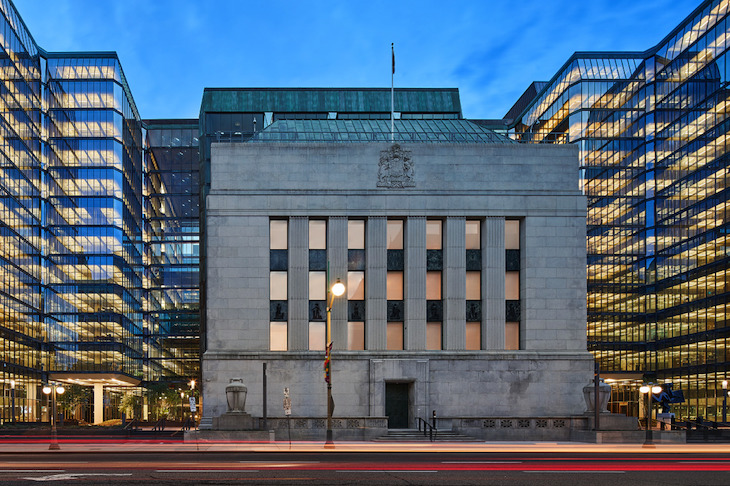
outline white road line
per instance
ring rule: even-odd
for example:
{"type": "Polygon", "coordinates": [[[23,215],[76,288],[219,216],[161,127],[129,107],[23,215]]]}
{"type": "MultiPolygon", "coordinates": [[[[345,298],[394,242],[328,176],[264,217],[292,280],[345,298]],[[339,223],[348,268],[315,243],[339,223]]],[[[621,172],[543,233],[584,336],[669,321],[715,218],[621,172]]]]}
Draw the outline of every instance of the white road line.
{"type": "Polygon", "coordinates": [[[25,477],[21,479],[39,482],[56,481],[76,480],[82,477],[95,476],[123,476],[125,477],[132,476],[132,473],[68,473],[64,474],[59,474],[47,476],[33,477],[25,477]]]}

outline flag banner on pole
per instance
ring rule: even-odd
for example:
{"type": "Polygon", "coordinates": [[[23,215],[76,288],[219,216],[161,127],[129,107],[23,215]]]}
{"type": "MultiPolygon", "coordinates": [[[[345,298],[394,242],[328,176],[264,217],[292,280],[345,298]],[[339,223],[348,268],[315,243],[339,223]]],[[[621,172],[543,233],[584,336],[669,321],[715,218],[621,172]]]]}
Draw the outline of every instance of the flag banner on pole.
{"type": "Polygon", "coordinates": [[[332,346],[331,341],[326,348],[326,352],[324,364],[324,374],[325,382],[329,384],[331,383],[330,357],[332,346]]]}
{"type": "Polygon", "coordinates": [[[392,48],[392,74],[395,74],[395,59],[394,50],[394,46],[393,42],[391,46],[392,48]]]}

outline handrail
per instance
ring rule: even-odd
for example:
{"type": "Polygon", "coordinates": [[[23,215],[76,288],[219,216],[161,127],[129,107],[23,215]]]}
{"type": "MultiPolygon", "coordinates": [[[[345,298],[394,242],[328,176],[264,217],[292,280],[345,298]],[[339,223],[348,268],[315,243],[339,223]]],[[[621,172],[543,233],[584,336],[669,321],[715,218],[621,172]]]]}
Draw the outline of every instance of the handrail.
{"type": "Polygon", "coordinates": [[[427,434],[427,427],[429,431],[428,434],[431,442],[435,440],[435,435],[437,435],[438,429],[433,425],[426,420],[422,418],[418,417],[418,427],[419,433],[421,430],[421,423],[425,424],[423,425],[423,431],[425,437],[427,434]]]}
{"type": "Polygon", "coordinates": [[[166,418],[164,417],[160,419],[159,419],[155,425],[152,429],[152,431],[164,431],[166,423],[166,418]]]}
{"type": "Polygon", "coordinates": [[[139,422],[137,418],[134,418],[134,419],[127,423],[124,427],[125,430],[131,430],[133,431],[139,428],[139,422]]]}
{"type": "Polygon", "coordinates": [[[189,417],[184,420],[180,429],[174,432],[171,436],[175,436],[179,433],[184,433],[184,431],[189,430],[195,426],[193,420],[189,417]]]}

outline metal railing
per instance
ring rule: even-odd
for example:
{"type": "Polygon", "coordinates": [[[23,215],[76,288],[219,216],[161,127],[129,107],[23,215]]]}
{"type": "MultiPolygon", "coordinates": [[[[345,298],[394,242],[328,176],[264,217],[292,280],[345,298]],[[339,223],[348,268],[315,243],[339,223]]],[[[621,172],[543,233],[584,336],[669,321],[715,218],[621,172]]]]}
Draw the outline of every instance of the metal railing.
{"type": "Polygon", "coordinates": [[[434,441],[436,438],[438,430],[435,426],[435,424],[433,425],[424,419],[419,417],[418,420],[418,427],[419,433],[422,429],[421,425],[423,424],[423,432],[424,436],[429,436],[430,441],[434,441]]]}

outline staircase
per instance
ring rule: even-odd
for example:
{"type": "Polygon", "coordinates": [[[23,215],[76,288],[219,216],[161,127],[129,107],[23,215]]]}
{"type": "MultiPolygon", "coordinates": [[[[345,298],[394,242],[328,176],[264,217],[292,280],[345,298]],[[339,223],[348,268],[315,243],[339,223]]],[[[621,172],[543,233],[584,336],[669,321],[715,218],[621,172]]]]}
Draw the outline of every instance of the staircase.
{"type": "MultiPolygon", "coordinates": [[[[373,441],[380,442],[426,442],[430,441],[429,435],[415,429],[389,429],[387,435],[373,439],[373,441]]],[[[434,441],[443,442],[484,442],[476,438],[448,430],[440,430],[434,434],[434,441]]]]}

